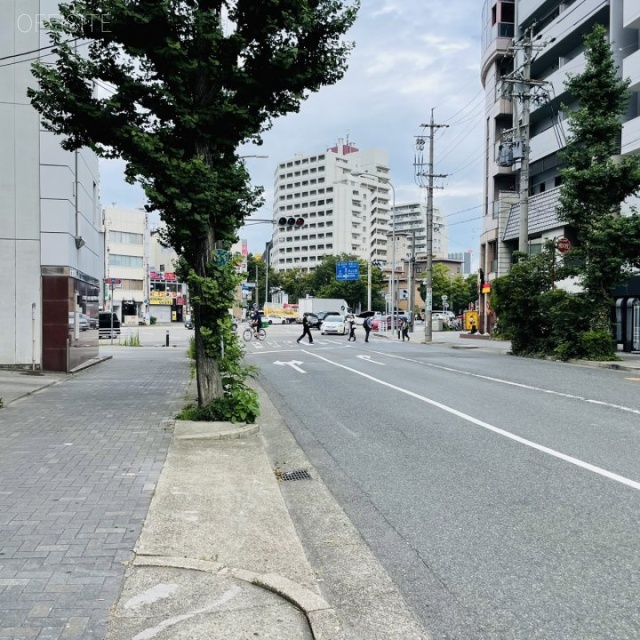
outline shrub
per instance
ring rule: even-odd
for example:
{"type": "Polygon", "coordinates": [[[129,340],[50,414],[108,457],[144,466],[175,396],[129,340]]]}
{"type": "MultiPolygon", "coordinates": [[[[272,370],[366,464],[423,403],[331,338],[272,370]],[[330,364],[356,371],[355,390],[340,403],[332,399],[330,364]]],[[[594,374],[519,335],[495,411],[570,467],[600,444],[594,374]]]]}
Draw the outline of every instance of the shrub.
{"type": "Polygon", "coordinates": [[[154,316],[150,316],[150,325],[155,325],[157,321],[157,317],[154,316]]]}

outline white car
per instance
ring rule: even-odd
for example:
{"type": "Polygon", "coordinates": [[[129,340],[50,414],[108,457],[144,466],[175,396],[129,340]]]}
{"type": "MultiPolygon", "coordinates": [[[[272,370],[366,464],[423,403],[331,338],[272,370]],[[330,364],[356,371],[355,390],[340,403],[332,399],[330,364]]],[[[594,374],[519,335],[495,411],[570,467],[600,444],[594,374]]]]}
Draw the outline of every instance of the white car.
{"type": "Polygon", "coordinates": [[[287,322],[286,318],[280,316],[272,315],[266,315],[264,316],[263,317],[263,322],[267,322],[269,325],[280,324],[287,324],[287,322]]]}
{"type": "Polygon", "coordinates": [[[336,334],[345,335],[347,330],[344,316],[334,315],[329,315],[322,320],[321,329],[321,335],[332,334],[336,334]]]}

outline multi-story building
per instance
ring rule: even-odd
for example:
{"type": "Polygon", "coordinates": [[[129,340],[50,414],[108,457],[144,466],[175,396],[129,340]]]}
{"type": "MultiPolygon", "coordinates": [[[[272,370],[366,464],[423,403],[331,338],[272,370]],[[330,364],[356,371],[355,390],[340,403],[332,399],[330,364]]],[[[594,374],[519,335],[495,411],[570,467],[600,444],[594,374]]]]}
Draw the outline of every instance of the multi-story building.
{"type": "Polygon", "coordinates": [[[386,263],[390,260],[389,242],[390,212],[395,199],[393,188],[389,182],[389,170],[386,152],[379,150],[360,151],[353,144],[339,140],[337,145],[321,153],[295,155],[293,159],[280,163],[275,173],[273,246],[269,258],[271,268],[280,271],[298,267],[312,271],[326,256],[347,253],[366,260],[376,260],[386,263]],[[276,223],[282,217],[302,218],[303,226],[281,226],[276,223]]]}
{"type": "Polygon", "coordinates": [[[448,253],[448,259],[462,262],[463,268],[462,274],[466,276],[471,274],[473,253],[472,250],[468,250],[464,252],[460,252],[448,253]]]}
{"type": "Polygon", "coordinates": [[[150,231],[150,241],[148,283],[149,297],[148,295],[149,313],[155,317],[157,322],[184,322],[188,314],[188,300],[186,283],[181,282],[176,274],[176,269],[178,257],[174,249],[165,245],[162,240],[161,232],[165,225],[162,223],[150,231]]]}
{"type": "Polygon", "coordinates": [[[14,366],[55,371],[68,371],[98,355],[98,331],[80,331],[79,313],[97,317],[104,262],[104,244],[101,229],[102,218],[99,197],[98,158],[87,149],[71,152],[62,150],[59,138],[43,130],[38,113],[32,107],[26,93],[35,81],[31,73],[32,52],[51,53],[41,47],[48,41],[41,25],[41,15],[46,13],[39,2],[31,3],[35,14],[29,15],[23,3],[1,2],[0,7],[0,57],[4,61],[0,68],[0,121],[2,129],[0,151],[0,266],[4,281],[4,302],[0,310],[0,366],[14,366]]]}
{"type": "Polygon", "coordinates": [[[112,206],[104,209],[106,256],[105,272],[104,309],[114,311],[124,325],[136,325],[149,322],[152,315],[158,323],[183,322],[186,317],[187,296],[186,285],[178,280],[176,274],[177,254],[172,248],[165,246],[162,240],[163,223],[151,227],[148,213],[141,209],[128,209],[112,206]]]}
{"type": "MultiPolygon", "coordinates": [[[[414,255],[427,254],[427,204],[420,202],[412,202],[394,206],[392,213],[391,225],[395,227],[396,234],[406,234],[408,248],[414,255]]],[[[443,258],[447,256],[448,248],[448,236],[446,224],[444,217],[439,209],[433,208],[433,215],[432,256],[438,258],[443,258]]]]}
{"type": "MultiPolygon", "coordinates": [[[[509,271],[514,251],[519,248],[521,235],[526,239],[528,252],[540,251],[545,241],[570,234],[559,217],[557,209],[561,184],[559,151],[564,147],[568,130],[562,105],[572,101],[565,88],[567,73],[578,74],[585,69],[584,36],[598,23],[607,28],[615,60],[622,76],[631,80],[629,108],[623,120],[621,155],[640,152],[640,5],[637,0],[491,0],[485,0],[483,7],[483,27],[481,77],[485,92],[485,150],[484,219],[480,250],[480,266],[488,282],[509,271]],[[514,71],[522,71],[523,46],[514,46],[514,37],[522,44],[521,35],[533,35],[530,77],[540,87],[535,95],[540,99],[530,100],[530,126],[520,128],[523,104],[518,95],[522,95],[524,86],[506,82],[514,71]],[[520,158],[526,151],[529,163],[529,180],[521,191],[519,181],[520,158]],[[527,229],[520,235],[520,191],[527,196],[521,199],[528,205],[527,229]]],[[[481,302],[481,314],[486,307],[484,298],[481,302]]]]}
{"type": "Polygon", "coordinates": [[[115,312],[123,324],[137,325],[140,318],[144,318],[145,304],[148,297],[146,284],[147,280],[149,231],[148,213],[140,209],[128,209],[112,206],[104,209],[105,243],[105,271],[106,275],[104,309],[115,312]]]}

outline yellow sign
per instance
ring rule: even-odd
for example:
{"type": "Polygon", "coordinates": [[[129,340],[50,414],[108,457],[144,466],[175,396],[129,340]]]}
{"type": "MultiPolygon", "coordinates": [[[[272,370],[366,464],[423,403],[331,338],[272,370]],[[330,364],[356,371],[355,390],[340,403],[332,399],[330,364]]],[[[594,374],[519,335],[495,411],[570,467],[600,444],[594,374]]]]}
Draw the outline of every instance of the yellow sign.
{"type": "Polygon", "coordinates": [[[173,299],[169,297],[150,297],[149,301],[151,305],[171,305],[173,301],[173,299]]]}

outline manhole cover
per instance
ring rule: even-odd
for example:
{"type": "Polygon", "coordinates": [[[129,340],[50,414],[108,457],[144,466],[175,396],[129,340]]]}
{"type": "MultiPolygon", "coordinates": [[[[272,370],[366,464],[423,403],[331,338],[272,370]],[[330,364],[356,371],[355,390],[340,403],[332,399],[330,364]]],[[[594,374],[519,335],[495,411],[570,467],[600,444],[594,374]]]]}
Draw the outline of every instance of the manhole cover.
{"type": "Polygon", "coordinates": [[[282,481],[304,480],[308,480],[312,479],[308,471],[306,470],[294,470],[292,471],[282,472],[281,477],[280,475],[282,481]]]}

